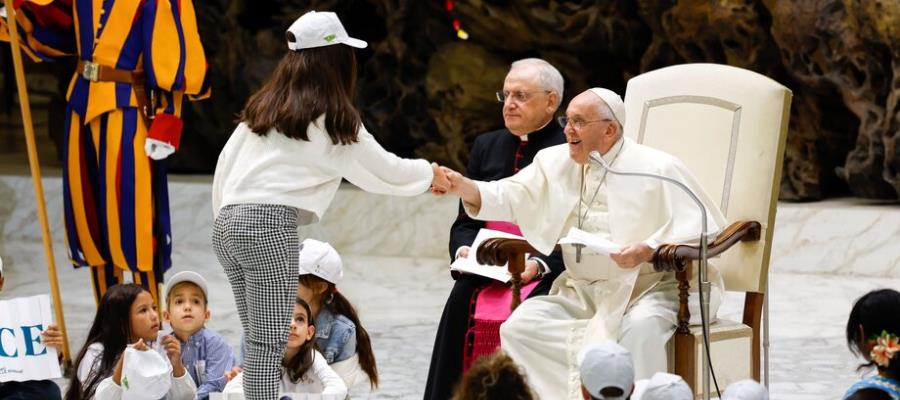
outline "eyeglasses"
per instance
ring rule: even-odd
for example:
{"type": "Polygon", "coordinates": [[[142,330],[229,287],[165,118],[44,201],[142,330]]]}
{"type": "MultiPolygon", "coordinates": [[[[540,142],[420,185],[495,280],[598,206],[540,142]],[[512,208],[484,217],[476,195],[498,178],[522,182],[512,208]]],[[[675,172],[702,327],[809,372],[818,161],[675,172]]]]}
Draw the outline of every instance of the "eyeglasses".
{"type": "Polygon", "coordinates": [[[569,124],[576,130],[580,130],[585,126],[592,123],[601,122],[610,122],[614,120],[610,119],[602,119],[598,120],[586,121],[578,118],[574,118],[570,119],[565,116],[557,116],[557,121],[564,130],[569,124]]]}
{"type": "Polygon", "coordinates": [[[530,95],[536,93],[550,93],[550,90],[545,90],[543,91],[512,91],[514,92],[506,91],[496,91],[496,97],[497,101],[504,104],[509,97],[513,102],[521,104],[526,102],[530,99],[530,95]]]}

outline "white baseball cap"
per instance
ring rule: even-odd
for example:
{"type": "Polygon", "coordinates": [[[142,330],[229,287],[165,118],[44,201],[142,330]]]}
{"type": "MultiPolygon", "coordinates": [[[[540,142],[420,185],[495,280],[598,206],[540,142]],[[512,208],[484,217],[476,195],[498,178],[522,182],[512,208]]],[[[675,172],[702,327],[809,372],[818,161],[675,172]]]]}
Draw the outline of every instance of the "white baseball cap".
{"type": "Polygon", "coordinates": [[[768,393],[765,387],[757,381],[750,379],[747,379],[735,382],[728,386],[722,396],[722,400],[768,400],[769,398],[768,393]]]}
{"type": "Polygon", "coordinates": [[[342,260],[336,251],[330,244],[313,239],[306,239],[300,244],[299,259],[299,275],[311,274],[319,277],[333,284],[337,285],[341,280],[343,276],[342,265],[342,260]]]}
{"type": "Polygon", "coordinates": [[[625,108],[624,103],[621,97],[613,91],[603,88],[596,87],[588,90],[601,98],[609,107],[614,115],[614,117],[621,126],[624,127],[626,118],[625,108]]]}
{"type": "Polygon", "coordinates": [[[172,367],[162,355],[156,351],[151,349],[143,351],[137,350],[132,347],[127,347],[125,351],[121,378],[122,400],[157,400],[165,397],[172,383],[172,367]]]}
{"type": "Polygon", "coordinates": [[[198,273],[191,271],[182,271],[177,273],[168,280],[165,287],[164,295],[166,299],[168,299],[170,292],[177,284],[184,282],[190,282],[198,286],[202,291],[208,303],[209,298],[206,280],[198,273]]]}
{"type": "Polygon", "coordinates": [[[607,341],[602,343],[589,345],[582,349],[578,355],[582,384],[594,398],[608,400],[628,399],[633,389],[634,383],[634,368],[631,353],[617,343],[611,341],[607,341]],[[602,395],[601,391],[610,387],[618,388],[623,392],[622,396],[611,397],[602,395]]]}
{"type": "Polygon", "coordinates": [[[642,395],[640,400],[693,400],[693,393],[688,385],[680,376],[661,372],[657,372],[650,378],[642,395]]]}
{"type": "Polygon", "coordinates": [[[367,42],[349,36],[335,13],[310,11],[295,20],[286,32],[288,48],[295,51],[303,49],[321,47],[338,44],[345,44],[352,47],[359,48],[367,48],[367,42]]]}

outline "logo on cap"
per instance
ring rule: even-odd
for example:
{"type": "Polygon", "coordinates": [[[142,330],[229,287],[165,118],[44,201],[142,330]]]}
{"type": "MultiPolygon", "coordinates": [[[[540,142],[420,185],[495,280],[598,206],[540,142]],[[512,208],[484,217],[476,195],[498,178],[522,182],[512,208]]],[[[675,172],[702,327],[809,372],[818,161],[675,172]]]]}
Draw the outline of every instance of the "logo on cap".
{"type": "Polygon", "coordinates": [[[331,34],[329,35],[328,35],[323,38],[326,42],[330,43],[336,38],[336,34],[331,34]]]}

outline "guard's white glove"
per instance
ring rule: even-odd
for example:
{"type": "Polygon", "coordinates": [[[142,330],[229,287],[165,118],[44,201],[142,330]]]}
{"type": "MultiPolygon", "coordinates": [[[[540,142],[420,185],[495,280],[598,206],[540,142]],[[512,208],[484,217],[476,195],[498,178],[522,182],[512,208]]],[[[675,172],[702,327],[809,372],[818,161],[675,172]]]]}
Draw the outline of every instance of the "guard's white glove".
{"type": "Polygon", "coordinates": [[[175,147],[168,143],[150,138],[146,138],[144,148],[147,156],[154,160],[161,160],[166,158],[175,152],[175,147]]]}

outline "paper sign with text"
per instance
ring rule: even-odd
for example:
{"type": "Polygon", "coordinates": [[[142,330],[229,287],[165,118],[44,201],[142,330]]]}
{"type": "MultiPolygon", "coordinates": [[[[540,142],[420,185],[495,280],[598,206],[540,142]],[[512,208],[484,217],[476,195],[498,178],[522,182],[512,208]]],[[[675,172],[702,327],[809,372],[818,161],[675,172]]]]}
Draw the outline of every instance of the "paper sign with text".
{"type": "Polygon", "coordinates": [[[52,322],[51,301],[48,295],[31,296],[0,301],[0,382],[50,379],[62,377],[56,350],[43,345],[40,334],[52,322]]]}

